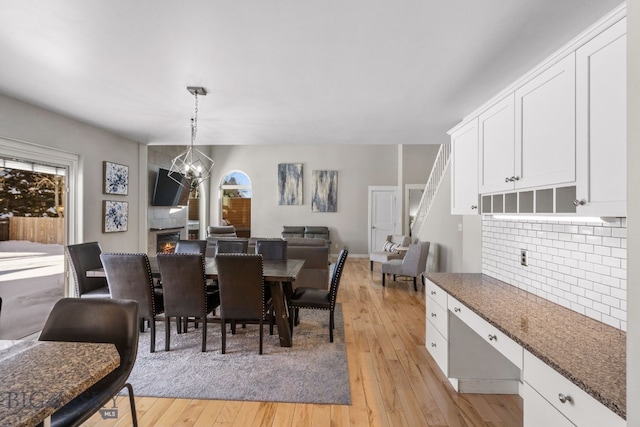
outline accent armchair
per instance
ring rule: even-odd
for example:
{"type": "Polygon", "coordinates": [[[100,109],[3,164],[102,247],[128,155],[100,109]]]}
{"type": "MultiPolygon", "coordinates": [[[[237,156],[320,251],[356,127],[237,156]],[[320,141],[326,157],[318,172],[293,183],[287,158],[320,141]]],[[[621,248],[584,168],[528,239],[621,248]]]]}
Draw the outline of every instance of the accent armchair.
{"type": "Polygon", "coordinates": [[[382,277],[382,286],[385,286],[385,278],[387,274],[393,275],[393,279],[395,282],[396,276],[405,276],[412,277],[413,279],[414,290],[417,290],[417,277],[421,275],[425,270],[429,252],[430,242],[419,242],[414,244],[410,244],[407,252],[403,259],[396,259],[386,262],[381,265],[382,277]]]}
{"type": "Polygon", "coordinates": [[[384,244],[380,251],[377,251],[370,253],[370,271],[373,271],[373,263],[376,262],[384,263],[394,259],[401,259],[404,257],[404,253],[397,250],[398,247],[408,247],[411,242],[410,236],[398,235],[388,235],[384,244]]]}

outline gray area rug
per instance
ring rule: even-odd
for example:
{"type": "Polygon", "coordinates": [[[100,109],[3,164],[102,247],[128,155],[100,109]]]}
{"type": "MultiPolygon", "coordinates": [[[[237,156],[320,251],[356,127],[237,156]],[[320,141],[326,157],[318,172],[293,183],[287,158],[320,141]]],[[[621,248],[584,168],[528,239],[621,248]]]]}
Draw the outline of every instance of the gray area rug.
{"type": "Polygon", "coordinates": [[[201,329],[195,329],[190,325],[188,333],[177,335],[173,322],[170,340],[171,348],[169,352],[164,351],[164,322],[157,322],[156,353],[149,353],[150,332],[141,333],[137,359],[129,380],[137,396],[206,399],[264,401],[350,405],[349,379],[344,338],[344,325],[341,306],[337,305],[335,313],[336,328],[334,332],[334,342],[330,344],[328,333],[329,312],[318,310],[300,310],[300,325],[294,328],[293,346],[289,348],[280,347],[276,326],[272,337],[268,332],[268,323],[264,327],[263,355],[258,355],[259,339],[258,325],[247,325],[246,330],[238,326],[236,336],[227,331],[227,345],[226,354],[221,354],[221,333],[219,324],[209,323],[207,335],[207,352],[201,353],[201,329]]]}

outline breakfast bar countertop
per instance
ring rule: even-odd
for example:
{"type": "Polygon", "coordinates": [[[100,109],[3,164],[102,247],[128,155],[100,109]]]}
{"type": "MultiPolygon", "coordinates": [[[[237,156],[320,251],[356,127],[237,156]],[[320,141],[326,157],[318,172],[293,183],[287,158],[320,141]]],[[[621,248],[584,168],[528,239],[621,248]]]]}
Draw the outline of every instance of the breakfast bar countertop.
{"type": "Polygon", "coordinates": [[[617,414],[626,419],[626,333],[620,330],[484,274],[446,273],[424,273],[424,277],[434,283],[565,377],[617,414]]]}

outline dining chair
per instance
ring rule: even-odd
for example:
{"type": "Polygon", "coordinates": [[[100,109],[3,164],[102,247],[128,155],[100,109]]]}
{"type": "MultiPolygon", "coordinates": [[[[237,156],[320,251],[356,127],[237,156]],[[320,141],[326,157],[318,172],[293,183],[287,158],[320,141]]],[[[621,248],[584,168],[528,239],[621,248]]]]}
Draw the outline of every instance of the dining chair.
{"type": "Polygon", "coordinates": [[[174,252],[177,253],[190,254],[205,254],[207,241],[205,240],[177,240],[174,252]]]}
{"type": "Polygon", "coordinates": [[[329,290],[309,287],[297,287],[288,301],[289,311],[289,319],[291,331],[293,336],[294,320],[296,324],[299,322],[299,309],[312,309],[327,310],[330,312],[329,323],[329,332],[330,342],[333,342],[334,316],[335,306],[342,273],[348,254],[348,249],[344,248],[339,254],[337,262],[334,267],[329,290]]]}
{"type": "Polygon", "coordinates": [[[255,249],[255,253],[263,255],[264,260],[287,260],[287,241],[279,239],[260,239],[256,240],[255,249]]]}
{"type": "Polygon", "coordinates": [[[247,253],[248,245],[248,239],[219,239],[216,244],[216,254],[223,253],[247,253]]]}
{"type": "Polygon", "coordinates": [[[220,313],[222,337],[222,353],[226,353],[226,322],[231,321],[240,322],[244,324],[251,323],[259,325],[259,354],[263,354],[263,323],[265,315],[263,271],[263,256],[258,254],[218,254],[215,259],[217,266],[220,297],[220,313]]]}
{"type": "Polygon", "coordinates": [[[381,264],[382,280],[382,286],[386,286],[385,281],[386,274],[392,274],[394,282],[397,276],[407,276],[413,278],[413,282],[414,290],[417,291],[417,278],[425,271],[430,247],[430,242],[419,242],[410,244],[404,258],[400,259],[394,259],[381,264]]]}
{"type": "Polygon", "coordinates": [[[76,296],[82,298],[95,297],[110,298],[106,277],[87,277],[86,271],[103,267],[100,260],[101,248],[99,242],[89,242],[80,244],[68,245],[65,247],[65,251],[70,261],[71,270],[74,278],[76,296]]]}
{"type": "Polygon", "coordinates": [[[134,300],[138,302],[139,306],[140,332],[144,332],[144,324],[148,321],[150,328],[150,353],[155,352],[156,330],[156,322],[163,319],[158,316],[164,312],[164,305],[163,290],[154,286],[149,260],[147,255],[143,253],[102,253],[100,257],[105,271],[110,292],[112,298],[134,300]]]}
{"type": "Polygon", "coordinates": [[[51,415],[51,426],[57,427],[66,426],[79,426],[105,405],[124,388],[128,390],[133,426],[137,426],[137,420],[133,387],[127,381],[136,360],[139,334],[138,323],[139,315],[138,302],[131,300],[101,298],[62,298],[56,302],[47,319],[38,340],[46,341],[111,343],[115,345],[120,357],[120,366],[51,415]]]}
{"type": "Polygon", "coordinates": [[[202,352],[206,352],[207,315],[215,310],[220,304],[219,290],[207,291],[206,286],[204,255],[198,254],[177,254],[157,254],[157,260],[163,284],[165,324],[165,350],[170,351],[170,319],[175,316],[177,325],[180,319],[193,317],[202,321],[202,352]]]}

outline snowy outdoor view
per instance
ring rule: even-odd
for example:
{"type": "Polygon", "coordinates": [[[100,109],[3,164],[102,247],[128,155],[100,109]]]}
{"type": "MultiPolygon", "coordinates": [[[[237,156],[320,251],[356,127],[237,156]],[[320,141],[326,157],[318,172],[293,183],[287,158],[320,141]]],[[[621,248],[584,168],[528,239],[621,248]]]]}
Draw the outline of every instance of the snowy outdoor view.
{"type": "Polygon", "coordinates": [[[0,298],[2,298],[2,309],[0,315],[0,339],[16,339],[28,336],[40,330],[55,301],[64,296],[64,219],[64,169],[49,167],[27,163],[0,159],[0,298]]]}

